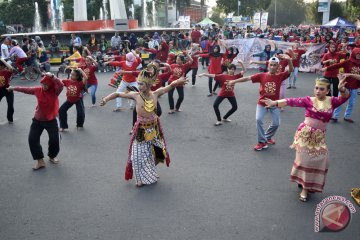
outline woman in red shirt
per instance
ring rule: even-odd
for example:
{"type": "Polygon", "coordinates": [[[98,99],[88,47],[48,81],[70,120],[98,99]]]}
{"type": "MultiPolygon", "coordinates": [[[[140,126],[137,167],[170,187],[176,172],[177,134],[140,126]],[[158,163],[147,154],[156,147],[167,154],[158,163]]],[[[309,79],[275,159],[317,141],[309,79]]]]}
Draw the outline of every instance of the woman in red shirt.
{"type": "MultiPolygon", "coordinates": [[[[141,64],[141,59],[137,55],[135,51],[126,54],[126,59],[125,61],[117,62],[115,61],[107,63],[113,66],[116,66],[121,67],[122,70],[127,71],[136,71],[137,67],[141,64]]],[[[129,87],[137,87],[136,77],[130,74],[125,74],[127,75],[124,75],[120,84],[117,90],[117,92],[125,92],[128,86],[129,87]]],[[[122,105],[122,98],[117,98],[116,101],[116,108],[112,111],[117,112],[118,112],[124,109],[122,105]]],[[[134,101],[131,101],[130,105],[130,109],[134,107],[134,101]]]]}
{"type": "Polygon", "coordinates": [[[83,101],[82,97],[82,93],[87,83],[88,78],[86,74],[81,68],[72,70],[71,75],[70,74],[71,79],[61,80],[66,88],[66,96],[67,100],[63,103],[59,110],[59,117],[60,127],[59,131],[62,132],[68,129],[67,116],[67,112],[75,103],[77,114],[77,129],[83,128],[83,126],[85,119],[85,114],[83,101]]]}
{"type": "Polygon", "coordinates": [[[31,153],[33,158],[37,162],[33,169],[34,171],[45,167],[44,156],[40,142],[41,135],[44,129],[48,132],[49,138],[48,146],[49,145],[48,151],[49,161],[54,164],[58,164],[60,162],[56,158],[60,150],[59,143],[59,131],[56,116],[58,115],[59,103],[58,97],[63,88],[63,83],[51,73],[46,73],[42,80],[40,82],[41,86],[33,87],[13,87],[11,86],[6,89],[9,91],[15,91],[33,95],[37,98],[37,104],[34,117],[31,125],[28,139],[31,153]]]}
{"type": "Polygon", "coordinates": [[[192,70],[192,86],[195,86],[196,78],[196,77],[198,70],[199,59],[198,54],[200,53],[199,48],[199,44],[195,43],[192,43],[191,48],[189,53],[191,56],[193,60],[192,65],[190,67],[189,71],[192,70]]]}
{"type": "MultiPolygon", "coordinates": [[[[221,74],[222,72],[222,63],[223,55],[224,54],[220,53],[220,47],[219,45],[215,45],[212,52],[208,54],[200,54],[197,56],[202,57],[209,57],[210,59],[210,64],[208,70],[209,74],[221,74]]],[[[215,85],[213,90],[212,86],[213,78],[211,77],[209,77],[209,83],[208,81],[209,87],[209,97],[213,95],[213,93],[218,85],[218,83],[217,81],[215,85]]]]}
{"type": "MultiPolygon", "coordinates": [[[[185,56],[183,55],[178,55],[176,58],[175,64],[171,64],[171,75],[168,82],[169,85],[174,81],[184,76],[188,69],[191,67],[193,60],[189,54],[187,54],[188,61],[185,61],[185,56]]],[[[182,101],[183,103],[184,95],[184,85],[175,86],[179,96],[176,105],[174,109],[174,101],[173,94],[175,90],[175,88],[174,88],[168,92],[168,97],[170,109],[169,114],[172,114],[176,112],[181,112],[180,108],[182,101]]]]}
{"type": "Polygon", "coordinates": [[[84,71],[87,77],[87,83],[86,88],[91,91],[90,92],[92,101],[92,107],[95,107],[96,105],[96,94],[98,83],[98,81],[95,74],[97,70],[98,64],[91,56],[87,56],[85,62],[85,66],[81,66],[80,68],[84,71]]]}
{"type": "Polygon", "coordinates": [[[11,80],[11,77],[13,73],[13,69],[4,59],[0,58],[0,102],[4,96],[5,97],[7,102],[7,117],[9,124],[13,123],[13,119],[14,109],[13,105],[14,103],[14,95],[12,91],[7,91],[6,88],[8,88],[11,80]]]}
{"type": "MultiPolygon", "coordinates": [[[[324,55],[321,62],[323,66],[327,67],[340,62],[341,59],[346,57],[346,54],[338,52],[336,52],[336,45],[332,42],[329,46],[329,52],[324,55]]],[[[332,95],[336,97],[338,96],[338,92],[339,78],[338,80],[339,69],[337,69],[330,71],[328,70],[324,72],[324,78],[328,79],[330,83],[330,84],[334,85],[332,87],[332,94],[330,89],[328,96],[332,96],[332,95]]]]}
{"type": "Polygon", "coordinates": [[[214,110],[217,118],[217,122],[213,125],[217,126],[222,125],[222,122],[231,122],[231,120],[227,118],[229,118],[237,109],[237,103],[234,91],[234,86],[228,86],[227,84],[230,80],[234,80],[240,78],[242,78],[246,70],[242,62],[238,62],[241,66],[243,71],[235,75],[236,67],[234,64],[230,64],[228,68],[227,74],[209,74],[203,73],[198,76],[200,77],[205,76],[214,78],[215,80],[220,82],[222,87],[213,105],[214,110]],[[232,107],[224,116],[222,119],[221,116],[219,109],[219,106],[224,99],[228,99],[232,107]]]}

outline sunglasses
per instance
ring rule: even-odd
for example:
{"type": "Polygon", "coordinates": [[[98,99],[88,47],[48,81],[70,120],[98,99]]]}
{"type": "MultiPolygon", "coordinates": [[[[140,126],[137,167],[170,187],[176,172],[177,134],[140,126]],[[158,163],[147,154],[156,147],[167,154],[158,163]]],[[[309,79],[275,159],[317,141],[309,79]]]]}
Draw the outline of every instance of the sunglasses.
{"type": "Polygon", "coordinates": [[[325,91],[327,89],[324,87],[317,87],[316,85],[315,90],[325,91]]]}

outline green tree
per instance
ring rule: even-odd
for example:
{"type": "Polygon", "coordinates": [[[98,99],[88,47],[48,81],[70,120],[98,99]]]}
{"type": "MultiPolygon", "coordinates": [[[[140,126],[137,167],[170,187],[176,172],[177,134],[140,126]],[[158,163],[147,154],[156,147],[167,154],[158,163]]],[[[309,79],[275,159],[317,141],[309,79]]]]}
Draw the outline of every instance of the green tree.
{"type": "Polygon", "coordinates": [[[345,10],[347,14],[347,19],[354,22],[359,19],[360,19],[360,0],[347,0],[346,3],[346,10],[345,10]]]}
{"type": "MultiPolygon", "coordinates": [[[[255,11],[268,9],[271,3],[271,0],[240,0],[241,4],[240,9],[240,15],[251,16],[253,15],[255,11]]],[[[216,2],[218,7],[220,8],[227,14],[234,12],[235,12],[237,16],[238,2],[238,0],[217,0],[216,2]]],[[[290,2],[292,1],[287,1],[290,2]]]]}
{"type": "MultiPolygon", "coordinates": [[[[276,18],[276,22],[277,26],[289,25],[293,24],[297,25],[303,22],[304,22],[305,18],[306,6],[303,1],[304,0],[294,0],[290,1],[286,0],[276,0],[276,7],[277,11],[276,18]]],[[[272,1],[272,2],[268,10],[269,13],[268,24],[271,25],[275,24],[275,1],[272,1]]]]}
{"type": "Polygon", "coordinates": [[[213,21],[220,25],[224,25],[224,19],[226,15],[222,9],[217,6],[212,8],[212,14],[210,18],[213,21]]]}
{"type": "MultiPolygon", "coordinates": [[[[322,17],[323,13],[319,13],[318,11],[318,7],[319,1],[317,0],[309,4],[307,4],[306,11],[306,18],[307,22],[317,24],[321,24],[322,22],[322,17]]],[[[335,19],[333,18],[341,17],[347,19],[349,19],[349,17],[346,10],[346,4],[342,2],[340,2],[332,1],[330,7],[330,19],[335,19]]]]}

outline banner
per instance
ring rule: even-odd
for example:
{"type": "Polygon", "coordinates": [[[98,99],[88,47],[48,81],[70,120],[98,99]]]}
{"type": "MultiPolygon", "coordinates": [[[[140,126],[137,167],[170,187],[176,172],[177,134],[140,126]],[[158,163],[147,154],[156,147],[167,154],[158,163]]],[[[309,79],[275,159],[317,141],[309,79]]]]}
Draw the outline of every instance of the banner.
{"type": "Polygon", "coordinates": [[[330,6],[329,0],[319,0],[318,7],[318,12],[328,12],[329,10],[329,4],[330,6]]]}
{"type": "Polygon", "coordinates": [[[258,12],[254,14],[253,21],[253,26],[254,24],[253,28],[256,29],[260,27],[260,25],[261,17],[260,12],[258,12]]]}
{"type": "MultiPolygon", "coordinates": [[[[236,47],[239,51],[236,61],[241,60],[247,68],[257,68],[260,66],[252,63],[250,66],[250,60],[259,61],[258,57],[253,57],[254,54],[264,51],[266,45],[270,45],[273,52],[277,46],[277,49],[281,49],[284,53],[296,43],[284,42],[258,38],[252,38],[248,39],[242,39],[228,40],[224,40],[223,43],[227,48],[232,47],[236,47]]],[[[319,44],[316,45],[312,44],[304,44],[304,47],[307,49],[306,53],[302,55],[300,62],[300,66],[299,70],[303,72],[315,72],[315,70],[321,68],[321,55],[325,50],[325,44],[319,44]]]]}
{"type": "Polygon", "coordinates": [[[267,28],[268,16],[268,12],[263,12],[261,15],[261,29],[263,30],[267,28]]]}

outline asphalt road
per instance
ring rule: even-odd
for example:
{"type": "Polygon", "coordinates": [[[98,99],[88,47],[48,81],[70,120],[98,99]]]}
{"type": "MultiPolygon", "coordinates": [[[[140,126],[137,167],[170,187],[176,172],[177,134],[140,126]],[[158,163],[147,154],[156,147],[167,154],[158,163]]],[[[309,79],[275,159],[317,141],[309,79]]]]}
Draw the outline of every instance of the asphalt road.
{"type": "MultiPolygon", "coordinates": [[[[298,124],[303,121],[304,109],[288,108],[282,113],[281,125],[276,136],[276,145],[262,152],[256,152],[252,149],[256,143],[255,110],[258,94],[258,85],[249,83],[240,84],[235,87],[239,110],[230,118],[234,121],[217,128],[212,125],[216,120],[212,105],[216,97],[207,97],[207,77],[197,80],[196,87],[187,86],[185,90],[185,100],[182,106],[183,112],[167,115],[168,106],[167,95],[160,99],[163,110],[162,121],[172,162],[169,169],[164,165],[157,166],[161,178],[157,184],[137,189],[134,181],[127,182],[123,179],[128,150],[131,121],[131,110],[114,114],[111,110],[115,103],[111,102],[105,107],[90,108],[90,97],[85,95],[86,118],[84,131],[77,131],[75,127],[75,107],[69,111],[69,132],[62,134],[61,151],[59,155],[60,165],[55,166],[48,163],[46,169],[36,172],[31,171],[33,164],[27,141],[27,137],[36,103],[36,97],[15,92],[15,121],[12,126],[6,123],[6,102],[4,98],[0,105],[0,240],[39,240],[100,239],[109,240],[146,239],[169,240],[202,239],[206,240],[253,239],[356,239],[360,232],[360,213],[355,213],[349,227],[340,233],[314,233],[314,213],[317,204],[327,196],[340,195],[350,199],[350,188],[360,186],[359,164],[360,103],[355,106],[353,117],[355,124],[340,122],[328,126],[327,140],[330,151],[330,165],[324,193],[313,195],[308,204],[298,201],[298,187],[288,180],[295,154],[289,147],[298,124]]],[[[315,74],[300,73],[297,89],[287,90],[287,96],[311,96],[315,74]]],[[[99,78],[98,99],[114,90],[106,85],[113,73],[96,74],[99,78]]],[[[220,107],[223,115],[231,105],[225,100],[220,107]]],[[[43,148],[46,154],[48,136],[45,132],[42,137],[43,148]]],[[[13,85],[38,85],[15,79],[13,85]]],[[[61,104],[65,98],[65,90],[60,97],[61,104]]]]}

